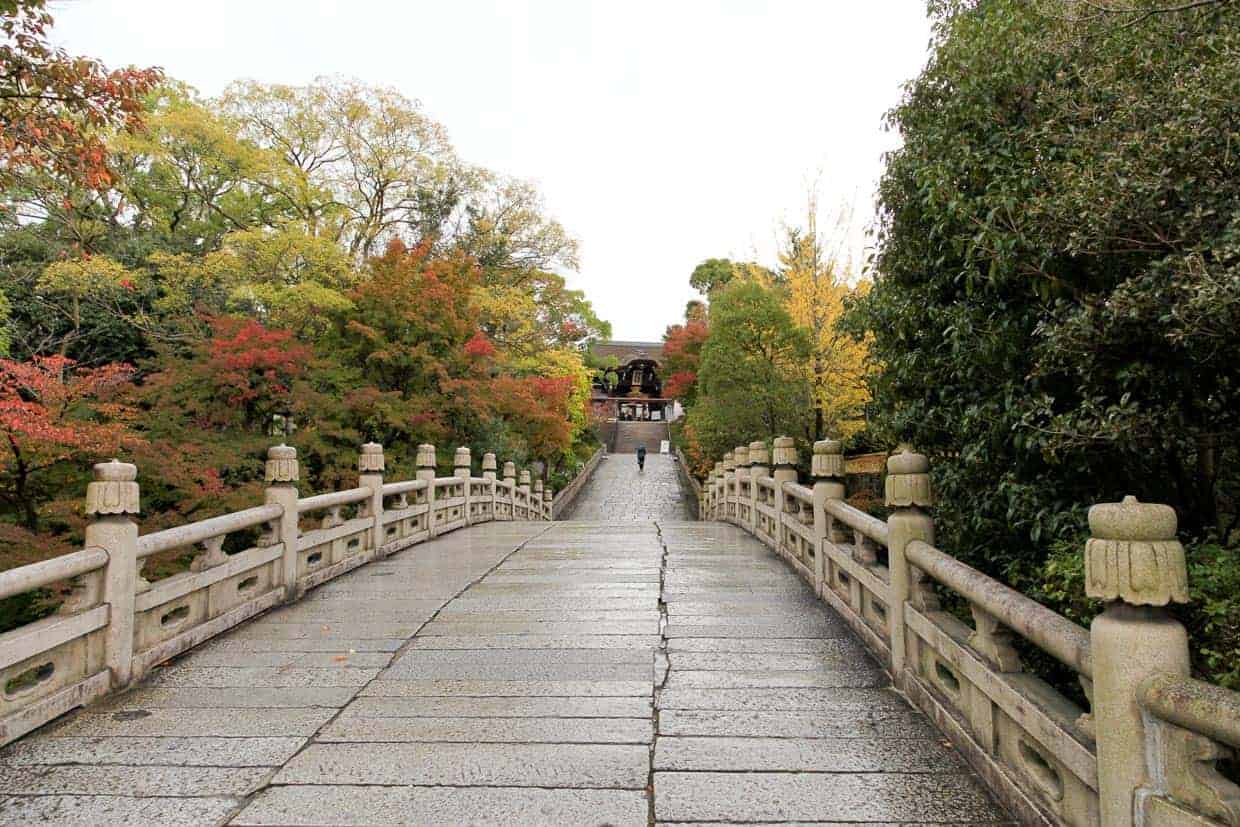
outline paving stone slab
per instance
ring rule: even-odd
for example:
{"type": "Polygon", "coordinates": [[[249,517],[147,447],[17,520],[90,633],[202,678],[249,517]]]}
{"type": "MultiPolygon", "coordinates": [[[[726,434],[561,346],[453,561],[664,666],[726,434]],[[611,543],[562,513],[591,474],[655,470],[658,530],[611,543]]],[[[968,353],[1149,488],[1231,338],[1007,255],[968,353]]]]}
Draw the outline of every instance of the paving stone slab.
{"type": "Polygon", "coordinates": [[[659,646],[661,639],[658,635],[544,635],[533,634],[489,637],[483,636],[463,636],[435,635],[414,637],[409,650],[473,650],[492,649],[515,650],[548,649],[602,649],[653,650],[659,646]]]}
{"type": "Polygon", "coordinates": [[[554,718],[651,717],[651,699],[643,697],[424,697],[420,698],[364,697],[356,700],[341,714],[345,717],[547,717],[554,718]]]}
{"type": "Polygon", "coordinates": [[[228,636],[207,642],[195,650],[195,654],[220,651],[237,652],[319,653],[324,652],[396,652],[405,642],[404,638],[383,638],[361,639],[339,638],[312,639],[266,638],[259,637],[239,638],[228,636]]]}
{"type": "Polygon", "coordinates": [[[274,770],[264,767],[241,768],[166,766],[8,766],[0,774],[0,795],[115,795],[141,797],[176,796],[246,796],[260,789],[274,770]]]}
{"type": "Polygon", "coordinates": [[[386,678],[506,681],[653,681],[653,663],[583,663],[531,664],[518,662],[506,663],[458,663],[418,664],[414,669],[412,660],[405,667],[400,660],[382,674],[386,678]]]}
{"type": "Polygon", "coordinates": [[[174,709],[128,710],[110,713],[81,712],[53,725],[47,732],[54,735],[95,736],[240,737],[310,736],[337,713],[334,709],[232,709],[174,709]]]}
{"type": "Polygon", "coordinates": [[[761,712],[693,710],[660,710],[657,728],[660,736],[825,738],[859,738],[886,737],[931,739],[941,737],[925,717],[910,708],[882,713],[871,713],[842,716],[838,714],[803,712],[793,715],[782,712],[761,712]]]}
{"type": "Polygon", "coordinates": [[[269,767],[282,765],[306,742],[304,737],[217,738],[213,737],[88,737],[66,736],[27,738],[10,745],[0,752],[0,765],[21,766],[62,764],[151,766],[183,766],[269,767]]]}
{"type": "Polygon", "coordinates": [[[179,665],[157,670],[150,679],[152,685],[163,687],[210,688],[251,688],[274,687],[301,688],[358,687],[373,679],[381,670],[377,668],[355,668],[344,665],[332,668],[265,667],[228,668],[224,667],[196,668],[191,660],[179,665]]]}
{"type": "MultiPolygon", "coordinates": [[[[820,670],[826,668],[852,668],[857,661],[847,652],[824,654],[775,653],[771,654],[727,652],[718,653],[714,652],[696,653],[673,651],[668,652],[673,670],[718,671],[769,670],[793,671],[798,670],[820,670]]],[[[861,665],[868,665],[868,659],[861,658],[861,665]]]]}
{"type": "Polygon", "coordinates": [[[698,671],[673,669],[664,684],[666,689],[705,688],[852,688],[870,687],[877,688],[887,686],[889,682],[885,673],[876,667],[862,670],[845,669],[748,671],[698,671]]]}
{"type": "Polygon", "coordinates": [[[610,825],[614,827],[646,827],[649,803],[644,792],[617,790],[548,790],[525,788],[463,788],[318,786],[314,787],[276,787],[263,791],[230,823],[244,827],[372,827],[376,825],[412,825],[432,827],[448,824],[486,824],[498,827],[527,827],[531,825],[610,825]]]}
{"type": "Polygon", "coordinates": [[[303,708],[318,707],[341,708],[357,693],[357,687],[268,687],[246,688],[165,688],[161,686],[145,686],[103,701],[91,708],[91,712],[143,709],[257,708],[303,708]]]}
{"type": "Polygon", "coordinates": [[[470,680],[402,680],[386,679],[382,676],[362,689],[360,696],[385,697],[418,697],[451,696],[485,697],[492,696],[567,697],[579,696],[602,697],[650,697],[653,689],[651,681],[572,681],[470,680]]]}
{"type": "Polygon", "coordinates": [[[908,709],[908,704],[902,697],[888,689],[860,688],[778,688],[774,689],[667,689],[660,694],[659,709],[735,710],[756,711],[823,711],[842,715],[867,714],[908,709]]]}
{"type": "Polygon", "coordinates": [[[601,718],[529,717],[525,718],[437,717],[378,718],[347,716],[335,720],[317,736],[317,742],[384,742],[547,743],[650,744],[653,737],[653,724],[650,718],[601,718]]]}
{"type": "Polygon", "coordinates": [[[708,652],[816,654],[837,655],[850,661],[868,660],[868,656],[859,642],[850,638],[744,638],[740,637],[708,638],[679,637],[668,642],[669,653],[686,652],[708,652]]]}
{"type": "Polygon", "coordinates": [[[463,664],[483,664],[506,665],[516,663],[529,665],[592,664],[634,664],[645,665],[650,663],[655,647],[641,647],[628,649],[561,648],[557,649],[486,649],[470,650],[448,649],[431,649],[407,650],[383,673],[388,676],[404,672],[415,671],[425,666],[463,664]]]}
{"type": "Polygon", "coordinates": [[[947,774],[868,774],[710,773],[659,772],[654,775],[655,813],[658,819],[694,821],[777,821],[795,820],[844,821],[930,821],[967,823],[1005,820],[1004,816],[970,776],[947,774]]]}
{"type": "Polygon", "coordinates": [[[339,639],[398,639],[402,642],[412,636],[420,628],[421,623],[349,623],[345,621],[334,621],[322,623],[292,623],[270,622],[265,620],[252,624],[243,625],[229,633],[233,640],[254,640],[258,639],[281,640],[296,640],[307,639],[325,641],[336,640],[335,649],[340,647],[339,639]]]}
{"type": "Polygon", "coordinates": [[[391,653],[340,650],[317,652],[275,651],[263,652],[216,649],[216,650],[192,652],[179,664],[196,668],[214,667],[229,668],[275,667],[326,668],[352,667],[357,668],[381,668],[387,666],[391,659],[391,653]]]}
{"type": "Polygon", "coordinates": [[[491,621],[481,618],[471,621],[437,620],[428,624],[418,636],[444,635],[451,636],[555,635],[569,635],[580,634],[587,630],[594,635],[659,635],[659,621],[655,619],[633,622],[538,622],[491,621]]]}
{"type": "Polygon", "coordinates": [[[228,798],[183,798],[171,797],[141,798],[94,795],[45,795],[28,797],[14,796],[0,798],[0,823],[16,825],[44,824],[68,827],[186,827],[193,825],[220,824],[242,804],[241,800],[228,798]]]}
{"type": "Polygon", "coordinates": [[[654,766],[655,770],[746,772],[754,771],[923,773],[944,772],[963,773],[968,769],[957,753],[940,739],[876,738],[734,738],[664,737],[658,739],[655,750],[654,766]]]}
{"type": "Polygon", "coordinates": [[[648,780],[649,754],[647,747],[636,745],[400,743],[333,743],[310,745],[291,760],[276,776],[275,784],[389,784],[476,786],[524,786],[558,788],[592,788],[645,789],[648,780]]]}
{"type": "Polygon", "coordinates": [[[762,624],[720,623],[707,625],[695,623],[684,623],[673,620],[668,623],[665,634],[668,638],[691,637],[798,638],[810,637],[831,638],[851,638],[852,632],[842,622],[836,623],[811,624],[798,622],[762,624]]]}

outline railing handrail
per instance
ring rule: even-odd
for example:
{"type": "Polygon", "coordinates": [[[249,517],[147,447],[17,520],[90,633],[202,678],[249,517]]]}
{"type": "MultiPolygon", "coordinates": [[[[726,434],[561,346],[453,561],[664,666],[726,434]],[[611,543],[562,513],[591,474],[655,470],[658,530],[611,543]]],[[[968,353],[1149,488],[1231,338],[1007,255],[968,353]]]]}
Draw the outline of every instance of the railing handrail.
{"type": "Polygon", "coordinates": [[[392,496],[410,493],[414,491],[425,489],[427,486],[427,481],[423,479],[408,480],[383,484],[381,488],[381,493],[385,496],[392,496]]]}
{"type": "Polygon", "coordinates": [[[858,509],[841,500],[827,499],[824,508],[827,513],[875,542],[884,546],[888,545],[888,528],[885,522],[858,509]]]}
{"type": "Polygon", "coordinates": [[[103,548],[90,547],[38,562],[0,572],[0,600],[101,569],[108,563],[108,554],[103,548]]]}
{"type": "Polygon", "coordinates": [[[786,495],[789,495],[801,502],[812,505],[813,501],[813,493],[811,489],[805,486],[786,480],[783,484],[782,489],[786,495]]]}
{"type": "Polygon", "coordinates": [[[999,582],[925,542],[913,539],[905,549],[908,560],[932,578],[983,609],[1006,627],[1019,634],[1061,662],[1088,678],[1093,676],[1089,637],[1087,630],[1023,594],[999,582]]]}
{"type": "Polygon", "coordinates": [[[1138,699],[1143,708],[1160,719],[1227,744],[1234,748],[1240,748],[1240,693],[1183,675],[1168,673],[1159,673],[1146,679],[1139,688],[1138,699]]]}
{"type": "Polygon", "coordinates": [[[373,494],[369,487],[358,487],[351,489],[333,492],[329,492],[297,499],[298,513],[307,513],[318,510],[361,502],[365,500],[373,494]]]}
{"type": "Polygon", "coordinates": [[[184,547],[204,540],[249,528],[276,520],[283,515],[283,507],[274,504],[261,506],[221,515],[185,525],[170,528],[140,536],[138,540],[137,558],[141,559],[163,551],[184,547]]]}

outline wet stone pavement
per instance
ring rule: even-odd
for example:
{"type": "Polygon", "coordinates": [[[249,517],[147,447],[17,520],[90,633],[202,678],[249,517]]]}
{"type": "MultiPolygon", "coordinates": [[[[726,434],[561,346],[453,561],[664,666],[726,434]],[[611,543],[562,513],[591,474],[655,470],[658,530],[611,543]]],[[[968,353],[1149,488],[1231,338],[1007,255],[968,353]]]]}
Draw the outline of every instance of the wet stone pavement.
{"type": "Polygon", "coordinates": [[[570,509],[561,518],[567,520],[629,522],[639,520],[657,520],[682,521],[694,518],[689,496],[680,482],[678,464],[672,455],[649,453],[643,470],[639,471],[635,454],[610,454],[604,457],[570,509]]]}
{"type": "Polygon", "coordinates": [[[113,825],[376,825],[380,824],[629,825],[704,823],[1000,823],[1006,818],[929,723],[898,696],[842,623],[767,549],[731,526],[645,519],[628,522],[494,523],[467,529],[355,570],[165,666],[139,688],[71,715],[0,751],[0,824],[113,825]]]}

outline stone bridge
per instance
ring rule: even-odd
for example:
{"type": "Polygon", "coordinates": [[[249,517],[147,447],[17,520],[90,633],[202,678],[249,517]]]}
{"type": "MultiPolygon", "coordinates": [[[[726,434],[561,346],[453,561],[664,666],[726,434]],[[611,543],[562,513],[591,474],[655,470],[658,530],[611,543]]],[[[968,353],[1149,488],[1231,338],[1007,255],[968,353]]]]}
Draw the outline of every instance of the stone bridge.
{"type": "Polygon", "coordinates": [[[773,473],[762,442],[737,450],[699,488],[668,455],[650,455],[643,473],[630,456],[598,457],[560,498],[487,455],[476,478],[467,451],[456,451],[454,476],[436,477],[434,447],[419,449],[417,480],[385,483],[380,446],[363,446],[357,489],[300,498],[295,451],[281,445],[270,452],[265,506],[139,537],[136,468],[119,462],[97,465],[86,508],[94,516],[82,552],[0,574],[0,598],[62,581],[73,585],[58,614],[0,636],[0,740],[0,824],[165,825],[583,824],[622,825],[721,823],[1188,825],[1235,824],[1240,805],[1212,763],[1240,731],[1237,696],[1188,678],[1183,631],[1137,599],[1167,585],[1176,598],[1174,523],[1138,504],[1115,505],[1098,517],[1089,557],[1104,587],[1117,586],[1112,627],[1088,633],[933,548],[925,458],[897,453],[888,473],[889,521],[874,520],[843,503],[838,443],[815,445],[813,490],[797,484],[792,441],[776,441],[773,473]],[[1093,718],[1021,667],[1014,632],[1075,665],[1094,697],[1093,718]],[[195,549],[192,571],[148,584],[141,575],[143,559],[171,549],[195,549]],[[1135,544],[1161,561],[1123,584],[1108,579],[1135,544]],[[937,606],[929,577],[966,598],[976,628],[937,606]]]}

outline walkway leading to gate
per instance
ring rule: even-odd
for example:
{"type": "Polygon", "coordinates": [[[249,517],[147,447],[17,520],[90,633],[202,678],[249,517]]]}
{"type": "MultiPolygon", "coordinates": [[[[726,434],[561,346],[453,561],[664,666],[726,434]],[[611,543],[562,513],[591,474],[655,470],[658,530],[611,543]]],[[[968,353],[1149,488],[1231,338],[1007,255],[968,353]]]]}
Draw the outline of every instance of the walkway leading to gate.
{"type": "Polygon", "coordinates": [[[193,651],[124,694],[79,711],[0,751],[0,823],[72,825],[346,825],[458,823],[632,825],[703,822],[998,823],[1006,819],[934,728],[896,693],[843,623],[774,554],[733,526],[663,520],[682,515],[674,464],[654,455],[640,478],[632,457],[608,458],[576,511],[592,517],[619,509],[622,522],[490,523],[465,529],[356,570],[193,651]]]}

